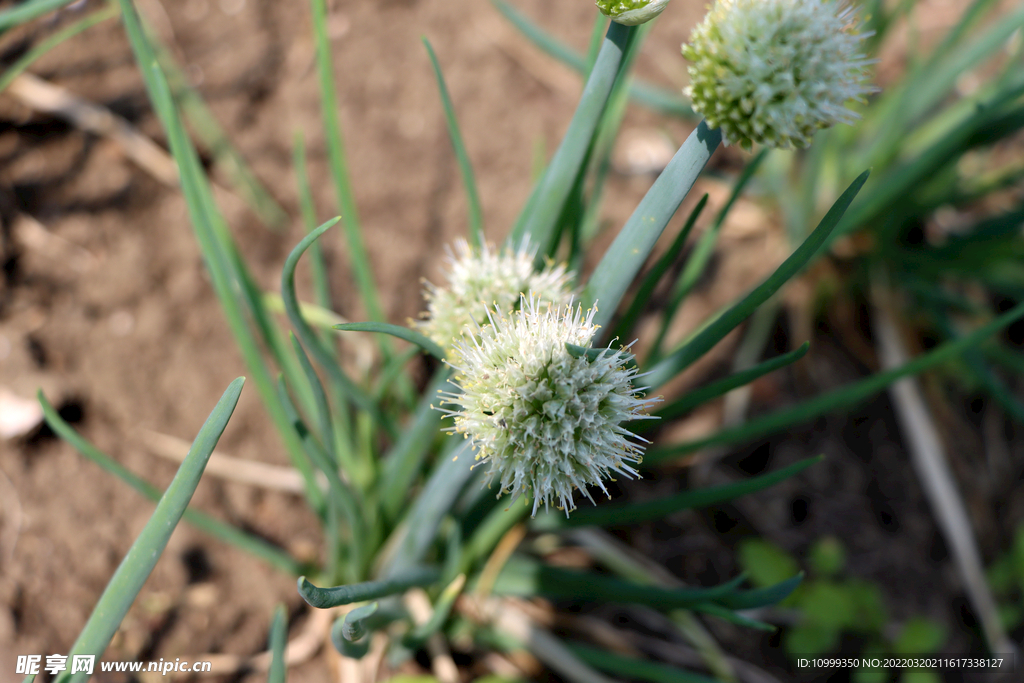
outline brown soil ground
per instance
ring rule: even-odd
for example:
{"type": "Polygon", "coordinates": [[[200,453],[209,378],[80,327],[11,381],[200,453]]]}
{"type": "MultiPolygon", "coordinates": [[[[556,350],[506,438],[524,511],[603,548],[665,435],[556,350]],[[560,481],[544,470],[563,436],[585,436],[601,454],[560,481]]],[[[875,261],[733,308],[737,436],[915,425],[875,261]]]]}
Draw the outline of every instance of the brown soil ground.
{"type": "MultiPolygon", "coordinates": [[[[147,446],[146,429],[190,440],[230,380],[246,372],[207,278],[181,195],[128,160],[119,146],[4,95],[0,97],[0,242],[4,264],[0,293],[0,386],[30,398],[39,386],[87,438],[127,467],[164,486],[176,469],[147,446]]],[[[341,115],[367,244],[388,319],[399,324],[420,311],[420,278],[437,278],[446,243],[466,232],[465,200],[421,35],[432,40],[444,69],[476,171],[490,238],[502,238],[525,199],[536,154],[556,146],[581,90],[577,75],[539,53],[501,19],[489,2],[382,0],[334,3],[330,23],[341,115]]],[[[799,555],[820,534],[835,533],[847,543],[853,572],[884,585],[895,621],[924,613],[950,626],[952,650],[968,651],[973,633],[959,584],[908,464],[888,401],[883,397],[852,415],[831,417],[790,435],[735,452],[703,479],[717,482],[824,451],[830,460],[799,481],[725,508],[642,528],[628,540],[690,582],[718,580],[737,571],[730,551],[737,539],[758,531],[799,555]]],[[[112,572],[153,509],[150,503],[42,429],[0,445],[0,681],[12,681],[16,654],[67,652],[112,572]]],[[[301,130],[309,144],[312,187],[322,218],[336,212],[325,156],[307,2],[259,0],[147,0],[137,3],[182,63],[257,174],[293,218],[299,214],[290,154],[294,134],[301,130]]],[[[263,650],[273,605],[284,601],[297,625],[305,616],[293,579],[182,524],[104,658],[109,659],[193,658],[208,652],[247,655],[263,650]]],[[[120,25],[110,20],[59,47],[32,67],[33,74],[122,116],[162,145],[163,139],[120,25]]],[[[690,328],[759,279],[788,250],[770,215],[744,203],[722,236],[712,277],[685,310],[682,328],[690,328]]],[[[196,493],[193,506],[250,529],[306,558],[315,554],[321,540],[317,523],[299,498],[206,477],[196,493]]],[[[815,333],[807,370],[759,384],[753,407],[789,402],[865,374],[860,345],[870,343],[853,304],[832,314],[815,333]]],[[[951,429],[966,448],[954,452],[987,558],[1005,543],[1005,522],[1023,511],[991,511],[985,477],[971,473],[985,450],[969,405],[951,417],[951,429]]],[[[221,202],[236,240],[261,287],[274,291],[284,257],[304,231],[296,218],[277,234],[267,229],[233,196],[221,202]]],[[[703,11],[703,3],[678,1],[653,31],[637,69],[647,80],[674,89],[686,82],[678,45],[703,11]]],[[[218,449],[235,456],[282,465],[287,459],[252,387],[247,387],[218,449]]],[[[591,27],[592,3],[519,0],[517,6],[579,50],[585,49],[591,27]]],[[[340,230],[325,242],[336,309],[349,319],[362,319],[340,230]]],[[[716,626],[713,633],[739,655],[790,681],[781,661],[763,654],[778,642],[716,626]]],[[[651,179],[616,175],[607,193],[607,222],[621,225],[651,179]]],[[[627,116],[626,136],[659,133],[678,144],[689,128],[636,109],[627,116]]],[[[74,19],[62,16],[0,37],[0,60],[8,62],[29,43],[74,19]]],[[[640,497],[681,487],[687,474],[670,470],[627,491],[640,497]]],[[[292,681],[328,680],[331,660],[321,654],[289,673],[292,681]]],[[[704,433],[721,419],[719,407],[699,412],[675,431],[704,433]]],[[[736,343],[730,337],[689,381],[722,369],[736,343]]],[[[726,149],[713,164],[734,171],[744,156],[726,149]]],[[[708,181],[714,207],[725,199],[723,186],[708,181]]]]}

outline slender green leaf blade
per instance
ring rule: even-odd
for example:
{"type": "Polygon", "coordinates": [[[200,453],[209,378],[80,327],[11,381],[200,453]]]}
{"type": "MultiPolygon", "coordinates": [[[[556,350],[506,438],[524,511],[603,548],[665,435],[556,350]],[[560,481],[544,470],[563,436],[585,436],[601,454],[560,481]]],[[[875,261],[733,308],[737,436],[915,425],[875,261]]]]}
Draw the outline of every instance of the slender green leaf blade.
{"type": "Polygon", "coordinates": [[[383,316],[368,255],[364,244],[347,164],[338,109],[330,46],[327,34],[327,8],[325,0],[311,0],[317,66],[329,162],[343,222],[351,263],[357,284],[369,317],[376,321],[383,321],[383,316]]]}
{"type": "Polygon", "coordinates": [[[690,392],[658,411],[655,415],[664,420],[672,419],[684,414],[704,403],[725,394],[734,389],[748,384],[761,377],[791,364],[804,357],[810,348],[810,342],[806,342],[798,348],[785,354],[776,357],[690,392]]]}
{"type": "Polygon", "coordinates": [[[452,101],[436,55],[429,41],[425,37],[423,40],[433,67],[447,122],[450,138],[462,176],[467,195],[469,206],[470,243],[480,249],[484,244],[483,215],[472,166],[459,128],[452,101]]]}
{"type": "Polygon", "coordinates": [[[989,336],[1024,316],[1024,301],[1002,315],[959,339],[945,343],[929,352],[912,360],[900,367],[874,375],[852,385],[835,390],[791,408],[774,412],[733,428],[723,430],[710,437],[680,444],[659,447],[647,452],[644,463],[651,464],[710,446],[742,442],[780,431],[805,422],[821,415],[857,404],[902,378],[917,374],[959,355],[985,341],[989,336]]]}
{"type": "Polygon", "coordinates": [[[698,334],[689,342],[671,354],[652,368],[647,382],[653,387],[658,387],[671,379],[708,351],[766,301],[790,279],[804,268],[817,254],[868,177],[869,172],[865,170],[836,201],[817,227],[783,264],[760,285],[698,334]]]}
{"type": "Polygon", "coordinates": [[[578,509],[569,517],[552,513],[539,516],[532,521],[531,526],[538,531],[550,531],[587,526],[615,526],[638,523],[659,519],[682,510],[705,507],[722,503],[765,489],[794,476],[822,460],[822,456],[802,460],[779,470],[743,481],[707,488],[686,491],[670,496],[643,502],[616,504],[606,504],[596,507],[578,509]]]}
{"type": "MultiPolygon", "coordinates": [[[[182,516],[199,482],[207,462],[228,422],[240,395],[245,378],[238,378],[230,384],[200,430],[179,470],[158,503],[154,512],[115,572],[73,646],[70,655],[102,655],[121,622],[159,559],[171,535],[182,516]]],[[[88,674],[81,672],[72,675],[61,675],[63,681],[78,682],[88,679],[88,674]]]]}
{"type": "Polygon", "coordinates": [[[285,649],[287,644],[287,614],[284,604],[278,604],[274,612],[269,642],[269,647],[272,657],[268,677],[268,683],[285,683],[286,677],[285,649]]]}
{"type": "MultiPolygon", "coordinates": [[[[301,565],[283,550],[259,538],[196,510],[186,509],[183,518],[194,527],[220,540],[232,545],[264,561],[287,574],[296,575],[301,574],[301,565]]],[[[47,423],[53,431],[87,458],[109,473],[121,480],[152,501],[159,501],[163,493],[155,486],[134,474],[87,441],[68,424],[40,392],[38,396],[47,423]]]]}
{"type": "Polygon", "coordinates": [[[567,648],[585,663],[598,669],[624,678],[650,681],[654,683],[722,683],[719,680],[659,663],[616,654],[607,650],[594,648],[573,643],[566,643],[567,648]]]}
{"type": "Polygon", "coordinates": [[[0,33],[23,24],[47,13],[61,8],[70,4],[75,0],[29,0],[14,7],[0,12],[0,33]]]}
{"type": "Polygon", "coordinates": [[[22,73],[38,59],[55,47],[74,36],[103,21],[117,16],[118,12],[115,6],[110,5],[105,8],[91,14],[47,38],[36,45],[11,65],[0,77],[0,92],[6,89],[15,78],[22,73]]]}

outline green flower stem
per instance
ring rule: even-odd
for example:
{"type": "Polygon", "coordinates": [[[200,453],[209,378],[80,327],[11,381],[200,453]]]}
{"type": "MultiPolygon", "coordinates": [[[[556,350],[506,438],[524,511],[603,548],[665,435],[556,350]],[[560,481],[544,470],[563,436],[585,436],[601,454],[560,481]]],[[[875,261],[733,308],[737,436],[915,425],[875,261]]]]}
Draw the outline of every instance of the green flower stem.
{"type": "MultiPolygon", "coordinates": [[[[594,61],[588,56],[580,55],[570,47],[544,30],[513,6],[503,0],[491,0],[492,3],[508,21],[541,50],[586,78],[594,61]]],[[[654,86],[639,80],[635,80],[629,84],[629,96],[636,103],[658,113],[694,120],[695,115],[685,99],[676,91],[654,86]]],[[[600,15],[596,15],[598,19],[606,20],[600,15]]]]}
{"type": "Polygon", "coordinates": [[[539,245],[541,256],[550,251],[557,221],[570,194],[620,69],[625,51],[634,32],[632,28],[612,22],[565,136],[542,178],[540,191],[528,217],[511,235],[509,244],[520,244],[524,235],[530,235],[532,243],[539,245]]]}
{"type": "Polygon", "coordinates": [[[422,559],[434,541],[437,530],[444,516],[448,514],[461,492],[472,476],[475,459],[468,440],[452,440],[454,447],[443,448],[433,472],[404,517],[404,522],[394,533],[399,540],[390,539],[385,543],[390,546],[395,543],[397,548],[384,573],[388,577],[398,576],[421,563],[422,559]]]}
{"type": "MultiPolygon", "coordinates": [[[[178,471],[158,503],[150,519],[131,547],[105,589],[69,654],[69,661],[72,655],[102,655],[127,612],[155,566],[197,487],[206,465],[237,403],[245,378],[238,378],[231,383],[203,425],[178,471]]],[[[88,675],[80,672],[73,675],[65,673],[57,679],[63,683],[78,683],[87,679],[88,675]]]]}
{"type": "Polygon", "coordinates": [[[359,602],[379,599],[403,592],[410,588],[428,586],[439,578],[440,572],[435,568],[426,568],[420,567],[397,573],[388,579],[322,589],[312,584],[304,577],[298,578],[298,591],[305,601],[313,607],[323,609],[359,602]]]}
{"type": "Polygon", "coordinates": [[[605,254],[589,281],[583,295],[584,305],[600,304],[594,319],[596,324],[606,327],[613,316],[621,299],[644,263],[663,231],[721,141],[721,131],[710,129],[703,120],[687,139],[649,190],[605,254]]]}

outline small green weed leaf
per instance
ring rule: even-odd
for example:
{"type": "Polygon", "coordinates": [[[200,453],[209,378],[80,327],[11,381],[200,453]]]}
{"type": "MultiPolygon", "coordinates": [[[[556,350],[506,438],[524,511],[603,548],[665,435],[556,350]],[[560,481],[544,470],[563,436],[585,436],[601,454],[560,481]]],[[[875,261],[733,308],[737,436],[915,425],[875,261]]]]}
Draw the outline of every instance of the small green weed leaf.
{"type": "Polygon", "coordinates": [[[937,672],[921,670],[904,670],[899,678],[900,683],[942,683],[942,679],[937,672]]]}
{"type": "Polygon", "coordinates": [[[852,679],[852,683],[887,683],[889,680],[888,670],[884,668],[858,668],[853,672],[852,679]]]}
{"type": "Polygon", "coordinates": [[[445,353],[441,346],[421,333],[406,327],[386,323],[366,322],[354,322],[335,325],[332,328],[343,331],[361,331],[387,334],[405,340],[418,346],[440,360],[444,360],[445,353]]]}
{"type": "Polygon", "coordinates": [[[854,596],[843,584],[826,580],[818,580],[809,582],[800,598],[800,604],[809,625],[825,629],[839,631],[855,624],[856,620],[856,604],[853,600],[854,596]]]}
{"type": "Polygon", "coordinates": [[[738,560],[741,567],[755,586],[764,587],[774,585],[798,573],[799,566],[796,560],[787,552],[766,540],[754,538],[745,540],[740,543],[738,550],[738,560]]]}
{"type": "Polygon", "coordinates": [[[852,630],[867,634],[878,634],[888,622],[888,617],[883,596],[879,587],[872,583],[864,581],[851,579],[844,583],[845,588],[850,595],[856,609],[856,617],[852,630]]]}
{"type": "Polygon", "coordinates": [[[274,616],[272,622],[269,643],[269,648],[272,655],[271,663],[268,675],[268,683],[285,683],[286,674],[285,650],[287,643],[287,613],[284,605],[280,604],[275,609],[274,616]]]}
{"type": "Polygon", "coordinates": [[[827,628],[819,625],[801,624],[791,629],[785,636],[785,646],[787,651],[793,655],[812,656],[824,654],[835,649],[838,645],[840,633],[836,630],[827,628]]]}
{"type": "Polygon", "coordinates": [[[936,653],[946,640],[947,634],[942,625],[923,617],[913,617],[904,624],[899,636],[893,644],[893,653],[901,655],[919,655],[936,653]]]}
{"type": "Polygon", "coordinates": [[[389,579],[327,588],[321,588],[314,585],[304,577],[298,578],[298,592],[311,607],[324,609],[370,600],[374,600],[403,592],[409,588],[428,586],[439,578],[440,572],[434,568],[419,568],[398,574],[389,579]]]}
{"type": "Polygon", "coordinates": [[[841,572],[845,565],[846,559],[845,549],[839,539],[833,536],[826,536],[817,540],[811,547],[808,553],[808,561],[812,572],[817,576],[828,578],[832,577],[841,572]]]}

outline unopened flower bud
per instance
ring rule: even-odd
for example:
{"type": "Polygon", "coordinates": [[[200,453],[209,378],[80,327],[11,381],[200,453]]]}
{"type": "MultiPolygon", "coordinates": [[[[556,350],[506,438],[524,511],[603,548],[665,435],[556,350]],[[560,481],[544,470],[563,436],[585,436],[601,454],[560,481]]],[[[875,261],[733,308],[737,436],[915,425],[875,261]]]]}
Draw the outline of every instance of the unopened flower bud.
{"type": "Polygon", "coordinates": [[[614,21],[623,25],[632,26],[645,23],[660,15],[670,0],[597,0],[596,4],[600,11],[614,21]]]}
{"type": "Polygon", "coordinates": [[[736,143],[749,150],[754,143],[785,149],[807,147],[816,131],[840,122],[850,123],[858,116],[844,106],[850,99],[862,101],[874,88],[867,84],[868,67],[872,62],[859,53],[861,40],[869,34],[858,34],[853,10],[842,0],[717,0],[702,23],[695,28],[688,44],[682,45],[683,56],[693,63],[688,69],[692,81],[684,92],[691,100],[693,109],[703,115],[711,127],[721,129],[725,144],[736,143]]]}

